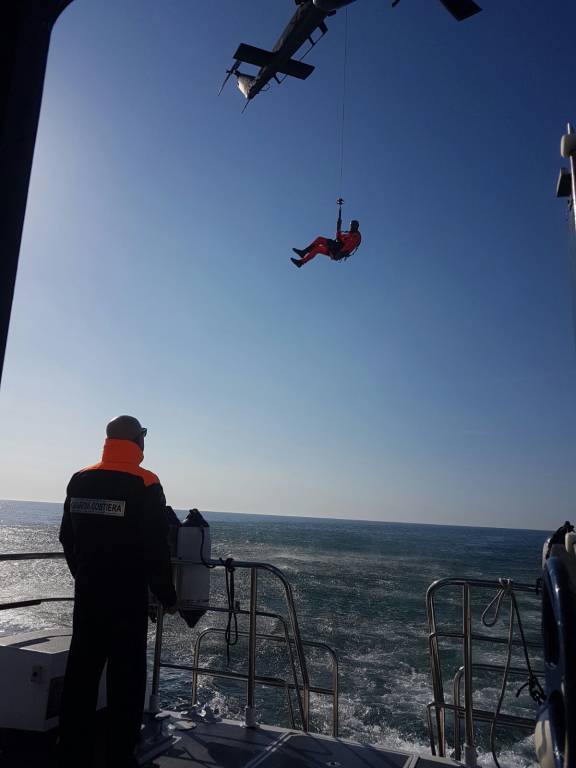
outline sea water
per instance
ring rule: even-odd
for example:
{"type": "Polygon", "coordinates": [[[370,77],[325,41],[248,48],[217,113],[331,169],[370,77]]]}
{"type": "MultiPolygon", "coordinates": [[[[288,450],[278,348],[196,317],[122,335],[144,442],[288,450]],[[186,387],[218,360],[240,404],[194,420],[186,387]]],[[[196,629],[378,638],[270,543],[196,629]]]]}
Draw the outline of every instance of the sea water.
{"type": "MultiPolygon", "coordinates": [[[[212,533],[212,558],[264,561],[281,569],[293,586],[303,639],[329,645],[338,655],[340,667],[340,736],[360,741],[425,752],[429,749],[424,710],[432,698],[425,599],[427,587],[438,578],[451,577],[491,579],[506,578],[533,585],[540,574],[540,559],[545,532],[521,530],[424,525],[206,512],[212,533]]],[[[0,553],[61,550],[58,540],[61,505],[45,503],[0,501],[0,553]]],[[[0,563],[0,599],[72,594],[73,584],[64,561],[0,563]]],[[[227,614],[209,613],[191,631],[178,616],[166,618],[163,660],[191,664],[197,633],[210,626],[224,629],[227,614]]],[[[0,633],[71,624],[71,603],[60,603],[0,612],[0,633]]],[[[229,717],[242,718],[246,696],[245,683],[202,676],[199,680],[199,699],[229,717]]],[[[533,740],[525,731],[510,733],[497,729],[501,765],[524,766],[534,765],[533,740]]],[[[162,669],[160,702],[171,709],[186,709],[191,703],[191,674],[162,669]]],[[[289,679],[290,670],[284,644],[262,639],[257,645],[257,674],[289,679]]],[[[285,690],[257,686],[256,701],[261,722],[289,726],[285,690]]],[[[500,693],[501,673],[475,676],[474,704],[481,709],[493,709],[500,693]]],[[[259,580],[259,609],[287,617],[283,591],[267,574],[259,580]]],[[[228,665],[222,631],[206,634],[201,647],[200,665],[226,669],[228,665]]],[[[525,690],[518,698],[514,695],[527,676],[510,679],[502,711],[532,718],[535,708],[525,690]]],[[[307,654],[312,686],[331,686],[330,659],[322,649],[310,647],[307,654]]],[[[442,628],[460,631],[460,591],[452,588],[439,603],[442,628]]],[[[447,700],[452,701],[452,679],[461,662],[461,642],[443,643],[444,686],[447,700]]],[[[312,694],[311,707],[313,730],[329,733],[331,722],[331,698],[312,694]]],[[[518,594],[527,637],[537,642],[539,635],[538,599],[518,594]]],[[[245,673],[247,666],[247,644],[243,635],[230,650],[230,669],[245,673]]],[[[212,570],[211,604],[227,607],[223,568],[212,570]]],[[[506,648],[477,645],[474,660],[504,664],[506,648]]],[[[235,571],[236,598],[244,610],[249,608],[247,572],[235,571]]],[[[477,630],[506,636],[508,629],[508,604],[505,600],[497,627],[477,630]]],[[[278,619],[261,619],[259,632],[280,635],[283,627],[278,619]]],[[[478,729],[481,763],[489,764],[487,728],[478,729]]],[[[481,592],[474,614],[474,623],[497,591],[481,592]]],[[[522,667],[524,658],[517,650],[513,664],[522,667]]],[[[248,629],[245,617],[238,618],[240,631],[248,629]]],[[[154,639],[154,625],[150,625],[150,650],[154,639]]],[[[534,664],[540,664],[536,650],[534,664]]]]}

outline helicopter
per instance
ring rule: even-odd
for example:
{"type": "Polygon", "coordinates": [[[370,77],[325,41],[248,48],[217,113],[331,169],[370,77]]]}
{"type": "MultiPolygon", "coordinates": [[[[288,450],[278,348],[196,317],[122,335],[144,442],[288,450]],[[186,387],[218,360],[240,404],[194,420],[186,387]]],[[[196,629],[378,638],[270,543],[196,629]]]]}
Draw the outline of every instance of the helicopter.
{"type": "MultiPolygon", "coordinates": [[[[239,89],[248,102],[264,89],[273,78],[278,83],[282,82],[279,76],[292,77],[305,80],[313,73],[315,67],[292,57],[307,43],[311,44],[304,54],[304,57],[328,31],[326,19],[357,0],[295,0],[298,7],[271,51],[244,43],[240,44],[234,55],[234,64],[228,69],[219,93],[223,90],[230,77],[235,75],[239,89]],[[239,70],[242,63],[253,65],[259,68],[257,74],[248,74],[239,70]]],[[[472,0],[439,0],[457,21],[461,21],[479,12],[481,8],[472,0]]],[[[392,5],[396,6],[400,0],[393,0],[392,5]]]]}

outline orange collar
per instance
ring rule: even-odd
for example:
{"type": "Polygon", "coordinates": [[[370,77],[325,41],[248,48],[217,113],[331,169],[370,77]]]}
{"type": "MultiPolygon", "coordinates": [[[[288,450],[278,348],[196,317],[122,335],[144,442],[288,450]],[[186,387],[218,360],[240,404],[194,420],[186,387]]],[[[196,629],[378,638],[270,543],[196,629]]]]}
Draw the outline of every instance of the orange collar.
{"type": "Polygon", "coordinates": [[[140,465],[143,460],[144,456],[143,452],[137,444],[129,440],[113,439],[107,438],[104,445],[102,459],[102,463],[123,463],[135,465],[140,465]]]}

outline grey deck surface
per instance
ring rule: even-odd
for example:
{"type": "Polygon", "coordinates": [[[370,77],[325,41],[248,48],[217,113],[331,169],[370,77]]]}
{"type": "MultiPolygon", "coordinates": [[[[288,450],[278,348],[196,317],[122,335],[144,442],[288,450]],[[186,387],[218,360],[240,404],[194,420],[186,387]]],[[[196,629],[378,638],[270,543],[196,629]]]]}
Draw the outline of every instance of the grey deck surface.
{"type": "MultiPolygon", "coordinates": [[[[349,741],[268,726],[262,726],[256,729],[246,729],[237,721],[224,720],[214,723],[199,722],[193,730],[175,731],[175,742],[162,754],[146,763],[146,767],[163,768],[443,768],[462,767],[450,760],[431,757],[420,757],[414,753],[373,747],[349,741]]],[[[56,733],[52,731],[46,734],[14,733],[7,740],[6,733],[0,733],[0,768],[56,768],[56,733]]],[[[94,737],[96,752],[94,762],[83,759],[79,763],[79,768],[101,768],[104,764],[102,749],[103,743],[102,722],[96,722],[94,737]]]]}
{"type": "Polygon", "coordinates": [[[266,768],[421,768],[438,768],[455,765],[452,761],[429,758],[421,759],[417,755],[406,752],[387,750],[338,739],[265,726],[255,729],[248,729],[233,721],[223,721],[212,724],[199,723],[193,731],[181,732],[179,741],[162,756],[154,760],[152,764],[161,768],[266,768]]]}

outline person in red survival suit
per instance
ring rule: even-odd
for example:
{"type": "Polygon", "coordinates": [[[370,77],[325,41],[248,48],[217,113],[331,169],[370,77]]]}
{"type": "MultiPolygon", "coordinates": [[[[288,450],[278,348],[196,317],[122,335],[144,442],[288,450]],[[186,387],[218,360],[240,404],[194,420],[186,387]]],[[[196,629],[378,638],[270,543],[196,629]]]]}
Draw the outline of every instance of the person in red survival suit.
{"type": "Polygon", "coordinates": [[[359,223],[356,219],[351,221],[349,231],[342,231],[341,226],[342,220],[339,212],[336,231],[336,239],[331,239],[323,237],[317,237],[309,246],[304,249],[292,249],[300,258],[291,258],[292,263],[299,268],[304,264],[313,259],[318,254],[328,255],[332,260],[338,261],[348,257],[358,248],[361,242],[361,234],[359,230],[359,223]]]}
{"type": "Polygon", "coordinates": [[[100,678],[106,664],[107,704],[107,765],[111,768],[131,768],[137,765],[134,753],[139,738],[146,687],[146,658],[149,587],[168,613],[175,613],[177,596],[172,582],[165,497],[158,477],[139,466],[143,459],[144,439],[147,432],[133,416],[119,416],[109,423],[101,462],[75,473],[69,482],[59,537],[75,584],[73,631],[62,697],[60,724],[60,766],[66,768],[92,765],[93,729],[100,678]]]}

